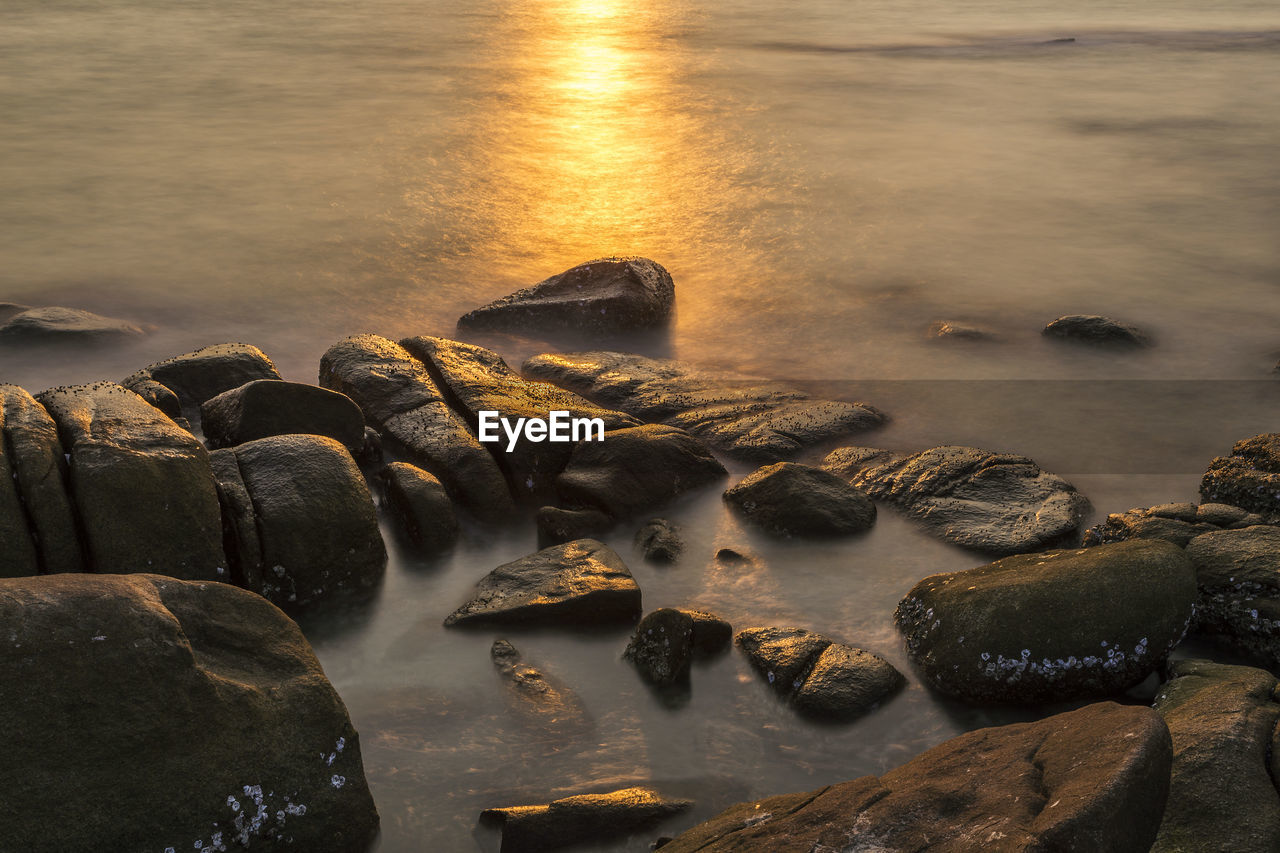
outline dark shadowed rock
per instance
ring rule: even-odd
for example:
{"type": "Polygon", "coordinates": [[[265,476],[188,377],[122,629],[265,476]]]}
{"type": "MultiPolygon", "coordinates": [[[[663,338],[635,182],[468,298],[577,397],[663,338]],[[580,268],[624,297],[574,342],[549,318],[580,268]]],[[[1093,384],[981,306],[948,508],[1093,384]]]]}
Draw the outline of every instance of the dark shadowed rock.
{"type": "Polygon", "coordinates": [[[0,825],[0,849],[36,853],[90,850],[296,849],[364,853],[377,832],[378,817],[365,780],[358,737],[345,710],[298,627],[264,599],[226,584],[185,582],[153,575],[105,576],[72,574],[0,581],[0,618],[8,638],[0,658],[0,684],[22,684],[0,703],[0,726],[13,733],[0,772],[8,812],[0,825]]]}
{"type": "Polygon", "coordinates": [[[599,404],[626,412],[648,422],[659,422],[686,429],[716,449],[737,458],[760,462],[771,462],[790,458],[809,447],[883,424],[885,415],[867,404],[815,399],[806,393],[772,382],[701,370],[686,363],[617,352],[598,351],[563,354],[542,354],[525,361],[522,370],[529,377],[565,387],[599,404]]]}
{"type": "Polygon", "coordinates": [[[664,608],[648,613],[639,623],[624,653],[624,658],[632,662],[645,680],[656,685],[668,685],[688,678],[693,646],[693,621],[689,614],[676,609],[664,608]]]}
{"type": "Polygon", "coordinates": [[[1190,622],[1196,596],[1194,567],[1181,549],[1163,541],[1135,540],[1085,549],[1015,556],[965,571],[933,575],[919,582],[898,605],[895,617],[906,638],[908,652],[928,681],[942,692],[968,700],[1020,703],[1041,703],[1116,694],[1143,681],[1162,662],[1182,638],[1190,622]]]}
{"type": "Polygon", "coordinates": [[[606,433],[603,441],[581,442],[574,446],[567,466],[557,479],[556,488],[564,503],[572,506],[597,508],[615,518],[621,518],[660,506],[685,493],[708,485],[727,475],[727,471],[700,441],[682,430],[660,425],[647,425],[606,433]]]}
{"type": "Polygon", "coordinates": [[[317,386],[279,380],[255,380],[220,394],[204,402],[200,408],[202,428],[209,446],[215,448],[228,447],[265,437],[292,434],[311,434],[325,436],[339,441],[354,455],[361,452],[364,442],[364,419],[360,408],[345,395],[317,386]]]}
{"type": "Polygon", "coordinates": [[[210,452],[211,468],[215,479],[218,498],[222,511],[223,543],[232,582],[261,595],[264,588],[264,553],[258,526],[257,512],[240,471],[240,467],[234,450],[224,449],[210,452]]]}
{"type": "Polygon", "coordinates": [[[516,648],[506,640],[500,639],[494,642],[490,652],[492,661],[503,679],[508,706],[518,715],[538,728],[541,733],[551,732],[565,734],[585,732],[591,728],[591,723],[580,700],[571,690],[536,667],[526,662],[516,648]]]}
{"type": "Polygon", "coordinates": [[[801,794],[789,794],[737,805],[684,833],[661,848],[665,853],[774,853],[781,851],[935,851],[957,853],[979,850],[1020,851],[1106,851],[1110,853],[1146,853],[1156,835],[1168,792],[1171,755],[1169,733],[1158,714],[1147,708],[1100,703],[1034,722],[982,729],[953,738],[878,778],[869,776],[801,794]]]}
{"type": "MultiPolygon", "coordinates": [[[[405,350],[423,363],[446,395],[464,415],[471,429],[479,434],[479,412],[495,412],[513,422],[518,418],[547,419],[551,411],[567,411],[570,418],[599,419],[605,431],[640,425],[638,420],[623,413],[599,407],[578,395],[548,383],[527,381],[510,369],[498,354],[478,346],[437,337],[416,337],[400,341],[405,350]]],[[[513,493],[523,500],[542,500],[554,494],[554,479],[566,465],[573,448],[572,442],[518,440],[510,450],[507,436],[496,424],[494,430],[500,442],[486,445],[508,477],[513,493]]]]}
{"type": "Polygon", "coordinates": [[[384,486],[387,506],[396,517],[411,542],[425,553],[438,553],[453,547],[459,535],[459,525],[448,495],[440,481],[428,472],[407,463],[387,464],[378,474],[384,486]]]}
{"type": "Polygon", "coordinates": [[[544,506],[539,509],[536,515],[536,525],[538,533],[538,543],[540,547],[547,547],[582,538],[592,538],[608,531],[615,526],[615,521],[603,512],[593,509],[573,510],[550,506],[544,506]]]}
{"type": "Polygon", "coordinates": [[[144,335],[143,330],[137,326],[122,320],[106,317],[83,310],[60,307],[40,307],[27,309],[11,314],[0,326],[0,343],[95,342],[144,335]]]}
{"type": "Polygon", "coordinates": [[[692,619],[692,652],[695,660],[719,656],[730,648],[733,638],[732,627],[730,623],[713,613],[696,610],[683,610],[692,619]]]}
{"type": "Polygon", "coordinates": [[[57,424],[59,439],[70,460],[70,492],[90,570],[105,573],[153,572],[193,580],[229,580],[222,545],[221,514],[207,450],[190,434],[134,393],[112,383],[54,388],[37,396],[57,424]]]}
{"type": "Polygon", "coordinates": [[[632,622],[641,614],[641,591],[622,559],[606,545],[593,539],[581,539],[545,549],[498,567],[479,581],[473,598],[453,612],[443,623],[447,626],[475,623],[537,623],[555,625],[632,622]]]}
{"type": "Polygon", "coordinates": [[[636,257],[599,258],[585,263],[463,315],[457,323],[461,329],[483,329],[536,333],[550,329],[600,333],[649,329],[666,325],[672,313],[675,295],[671,276],[662,266],[649,259],[636,257]]]}
{"type": "Polygon", "coordinates": [[[1270,668],[1280,668],[1280,529],[1272,526],[1253,526],[1236,530],[1219,530],[1194,537],[1185,549],[1196,567],[1199,598],[1197,609],[1196,631],[1270,668]]]}
{"type": "Polygon", "coordinates": [[[380,429],[387,447],[405,452],[415,464],[436,475],[459,504],[483,520],[496,522],[508,520],[515,509],[507,483],[493,456],[478,441],[461,416],[453,411],[423,364],[394,342],[374,335],[356,335],[335,344],[321,357],[320,385],[347,395],[359,405],[369,423],[380,429]]]}
{"type": "Polygon", "coordinates": [[[135,386],[141,386],[140,394],[147,397],[148,379],[169,389],[179,400],[183,408],[193,413],[208,399],[251,381],[263,379],[282,379],[271,360],[257,347],[241,343],[224,343],[203,348],[149,365],[120,382],[124,386],[136,391],[135,386]]]}
{"type": "Polygon", "coordinates": [[[692,806],[691,801],[666,798],[651,789],[636,787],[599,794],[586,794],[563,798],[547,804],[486,809],[480,816],[481,825],[501,827],[502,833],[501,853],[540,853],[557,850],[585,841],[603,841],[626,836],[652,827],[692,806]]]}
{"type": "Polygon", "coordinates": [[[1199,660],[1180,660],[1170,666],[1170,679],[1158,693],[1154,705],[1170,729],[1174,753],[1170,792],[1154,853],[1189,853],[1193,851],[1232,851],[1264,853],[1280,849],[1280,797],[1269,771],[1270,750],[1280,710],[1275,698],[1277,678],[1263,670],[1199,660]]]}
{"type": "Polygon", "coordinates": [[[136,376],[124,381],[122,385],[135,393],[168,416],[185,429],[190,426],[185,419],[181,402],[178,397],[172,390],[158,382],[145,376],[136,376]]]}
{"type": "Polygon", "coordinates": [[[724,493],[724,499],[752,524],[775,535],[820,537],[847,535],[868,530],[875,522],[876,508],[867,496],[844,480],[824,470],[794,463],[776,463],[753,472],[724,493]]]}
{"type": "MultiPolygon", "coordinates": [[[[1028,457],[990,452],[965,446],[941,446],[900,458],[892,457],[866,468],[836,450],[823,464],[830,470],[854,470],[850,481],[876,500],[890,502],[935,535],[957,545],[996,555],[1021,553],[1068,543],[1073,539],[1090,504],[1069,482],[1042,470],[1028,457]]],[[[858,452],[868,463],[877,457],[858,452]]]]}
{"type": "Polygon", "coordinates": [[[659,563],[670,563],[675,561],[683,550],[684,544],[677,527],[665,518],[653,518],[636,532],[635,543],[647,560],[659,563]]]}
{"type": "Polygon", "coordinates": [[[1152,344],[1149,336],[1135,326],[1098,315],[1067,315],[1050,322],[1043,330],[1043,334],[1050,337],[1093,344],[1133,347],[1146,346],[1152,344]]]}
{"type": "Polygon", "coordinates": [[[1229,504],[1260,515],[1268,522],[1280,521],[1280,433],[1261,434],[1235,443],[1230,456],[1214,458],[1202,479],[1199,491],[1204,501],[1229,504]]]}
{"type": "Polygon", "coordinates": [[[834,642],[825,636],[799,628],[765,628],[748,628],[737,635],[736,642],[753,666],[778,693],[790,701],[797,710],[807,715],[835,721],[846,721],[855,719],[876,708],[904,686],[906,680],[892,665],[878,656],[857,648],[834,642]]]}

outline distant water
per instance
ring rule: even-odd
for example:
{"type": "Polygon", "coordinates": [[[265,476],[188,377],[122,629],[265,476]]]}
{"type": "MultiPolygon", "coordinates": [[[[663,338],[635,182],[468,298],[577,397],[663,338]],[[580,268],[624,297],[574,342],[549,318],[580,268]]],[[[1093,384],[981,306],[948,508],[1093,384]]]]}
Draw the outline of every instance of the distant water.
{"type": "MultiPolygon", "coordinates": [[[[1280,6],[1262,2],[959,3],[553,0],[373,0],[355,5],[296,0],[7,0],[0,24],[0,301],[76,305],[156,327],[142,343],[86,353],[0,352],[0,378],[38,390],[56,383],[120,377],[149,361],[226,339],[263,347],[290,378],[313,381],[321,352],[346,333],[449,334],[462,311],[594,256],[641,253],[668,266],[678,285],[678,317],[667,339],[640,343],[646,350],[787,379],[885,408],[894,422],[868,441],[907,449],[957,442],[1027,453],[1080,485],[1100,513],[1194,496],[1199,470],[1238,437],[1279,426],[1272,370],[1280,353],[1280,6]],[[1104,313],[1146,327],[1159,345],[1139,353],[1092,352],[1042,340],[1038,329],[1062,313],[1104,313]],[[940,319],[989,328],[992,342],[929,341],[925,330],[940,319]]],[[[735,653],[694,674],[691,702],[665,708],[618,658],[627,633],[511,635],[526,656],[579,691],[595,727],[568,737],[525,730],[504,705],[486,653],[494,634],[444,632],[439,623],[482,572],[535,546],[529,525],[426,565],[395,553],[385,587],[370,605],[317,615],[307,626],[327,671],[353,710],[384,824],[383,851],[470,850],[478,810],[649,780],[700,801],[698,817],[739,798],[807,788],[886,769],[956,732],[1008,717],[938,701],[915,682],[890,708],[850,727],[814,728],[778,705],[735,653]]],[[[896,600],[923,574],[977,564],[975,557],[924,538],[887,510],[870,536],[835,546],[769,542],[739,528],[710,493],[672,510],[691,538],[687,563],[663,571],[643,565],[623,531],[614,543],[637,571],[647,606],[702,605],[745,625],[794,622],[874,650],[907,668],[889,618],[896,600]],[[709,559],[723,544],[755,548],[765,567],[726,574],[709,559]]],[[[501,338],[490,342],[514,362],[546,344],[501,338]]],[[[647,850],[648,837],[605,850],[647,850]]]]}

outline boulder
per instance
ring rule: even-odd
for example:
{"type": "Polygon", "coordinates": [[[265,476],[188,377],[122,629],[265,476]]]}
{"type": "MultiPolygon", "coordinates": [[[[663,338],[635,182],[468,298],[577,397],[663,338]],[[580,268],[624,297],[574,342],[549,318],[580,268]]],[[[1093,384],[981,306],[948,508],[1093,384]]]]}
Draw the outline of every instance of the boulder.
{"type": "Polygon", "coordinates": [[[842,536],[865,531],[875,523],[876,509],[871,500],[859,490],[832,473],[805,465],[783,462],[758,469],[724,493],[724,499],[751,524],[775,535],[810,537],[842,536]]]}
{"type": "Polygon", "coordinates": [[[1042,703],[1118,694],[1144,680],[1181,640],[1191,621],[1196,595],[1194,567],[1182,549],[1162,541],[1134,540],[1089,548],[1009,557],[970,570],[933,575],[920,581],[900,602],[894,618],[906,637],[908,653],[930,684],[943,693],[977,702],[1042,703]]]}
{"type": "Polygon", "coordinates": [[[531,623],[557,625],[595,624],[633,622],[641,613],[641,592],[625,563],[611,548],[596,540],[582,539],[547,548],[498,567],[478,582],[473,598],[453,612],[444,622],[445,626],[479,623],[531,623]]]}
{"type": "Polygon", "coordinates": [[[294,434],[311,434],[325,436],[339,441],[354,455],[361,453],[364,443],[364,419],[360,408],[345,395],[317,386],[279,380],[255,380],[208,399],[200,408],[202,429],[210,448],[223,448],[270,436],[294,434]]]}
{"type": "MultiPolygon", "coordinates": [[[[514,423],[517,418],[546,420],[552,411],[566,411],[570,418],[599,419],[605,431],[640,425],[638,420],[624,413],[599,407],[578,395],[545,382],[529,382],[510,369],[498,354],[478,346],[442,338],[423,336],[400,341],[405,350],[423,363],[451,402],[464,416],[473,431],[479,431],[480,412],[489,411],[514,423]]],[[[566,465],[573,449],[573,443],[546,440],[534,442],[521,437],[512,448],[505,433],[495,424],[494,431],[500,442],[486,444],[509,479],[513,493],[522,500],[543,500],[553,495],[555,478],[566,465]]]]}
{"type": "Polygon", "coordinates": [[[78,309],[51,306],[47,307],[29,308],[13,313],[0,325],[0,342],[28,343],[93,342],[144,335],[142,328],[127,322],[78,309]]]}
{"type": "Polygon", "coordinates": [[[663,853],[775,853],[779,851],[968,851],[984,849],[1007,851],[1107,851],[1111,853],[1146,853],[1157,833],[1168,792],[1171,752],[1169,733],[1158,714],[1147,708],[1100,703],[1037,721],[976,730],[953,738],[880,777],[868,776],[799,794],[788,794],[736,805],[662,846],[663,853]]]}
{"type": "Polygon", "coordinates": [[[264,551],[259,533],[257,512],[242,476],[235,451],[230,449],[221,449],[210,452],[210,462],[222,511],[223,540],[232,582],[246,589],[262,594],[265,580],[264,551]]]}
{"type": "Polygon", "coordinates": [[[672,313],[675,295],[673,282],[668,272],[653,260],[637,257],[615,257],[597,259],[580,265],[465,314],[458,321],[458,328],[540,333],[549,330],[602,333],[650,329],[666,325],[672,313]]]}
{"type": "Polygon", "coordinates": [[[1196,616],[1196,631],[1271,669],[1280,669],[1280,528],[1260,525],[1242,529],[1220,530],[1196,536],[1187,546],[1186,551],[1196,568],[1199,594],[1196,616]]]}
{"type": "Polygon", "coordinates": [[[652,562],[663,563],[673,563],[683,551],[684,543],[679,532],[679,528],[665,518],[653,518],[638,530],[635,536],[635,545],[642,551],[644,558],[652,562]]]}
{"type": "Polygon", "coordinates": [[[73,850],[319,850],[364,853],[375,837],[379,819],[365,780],[358,735],[299,627],[262,598],[226,584],[189,582],[153,575],[104,576],[68,574],[0,581],[0,623],[5,624],[5,652],[0,655],[0,683],[22,686],[0,702],[0,724],[12,734],[0,772],[8,812],[0,825],[0,849],[33,853],[61,853],[73,850]]]}
{"type": "Polygon", "coordinates": [[[1204,501],[1229,504],[1260,515],[1268,522],[1280,521],[1280,432],[1258,435],[1235,443],[1230,456],[1214,458],[1201,480],[1200,493],[1204,501]]]}
{"type": "Polygon", "coordinates": [[[732,636],[732,627],[713,613],[663,608],[648,614],[640,621],[624,653],[624,659],[631,661],[644,679],[651,684],[662,686],[688,680],[690,664],[694,659],[714,656],[727,648],[732,636]]]}
{"type": "Polygon", "coordinates": [[[1090,505],[1070,483],[1039,468],[1031,459],[1019,455],[996,453],[965,446],[940,446],[905,457],[879,457],[858,449],[865,462],[853,463],[848,455],[837,451],[823,461],[827,470],[849,472],[850,481],[874,499],[896,506],[934,535],[959,546],[995,555],[1022,553],[1071,543],[1090,505]]]}
{"type": "Polygon", "coordinates": [[[386,504],[399,521],[410,541],[421,551],[433,554],[445,551],[453,547],[459,537],[459,525],[448,495],[439,480],[428,472],[407,463],[387,464],[378,474],[384,486],[386,504]]]}
{"type": "Polygon", "coordinates": [[[555,483],[562,502],[570,506],[598,509],[615,518],[622,518],[660,506],[687,492],[709,485],[727,475],[725,468],[698,439],[680,429],[656,424],[607,432],[603,441],[583,441],[574,446],[568,464],[555,483]]]}
{"type": "Polygon", "coordinates": [[[1106,520],[1086,531],[1082,545],[1089,546],[1133,539],[1159,539],[1184,547],[1194,538],[1202,534],[1224,529],[1238,529],[1262,523],[1263,517],[1229,505],[1208,503],[1197,506],[1191,503],[1172,503],[1148,508],[1134,508],[1122,513],[1110,513],[1106,520]]]}
{"type": "Polygon", "coordinates": [[[905,678],[890,664],[878,656],[854,647],[834,642],[825,636],[799,628],[748,628],[737,635],[736,642],[753,666],[770,685],[802,714],[834,721],[853,720],[876,708],[905,685],[905,678]]]}
{"type": "Polygon", "coordinates": [[[241,343],[225,343],[206,347],[149,365],[123,380],[120,384],[146,397],[156,395],[149,383],[154,382],[168,389],[177,397],[185,411],[195,412],[204,402],[217,395],[254,380],[282,378],[271,360],[257,347],[241,343]]]}
{"type": "Polygon", "coordinates": [[[1135,326],[1098,315],[1065,315],[1051,322],[1044,327],[1043,334],[1049,337],[1098,345],[1137,347],[1151,345],[1151,340],[1148,335],[1135,326]]]}
{"type": "Polygon", "coordinates": [[[547,547],[582,538],[593,538],[610,530],[615,526],[615,521],[603,512],[593,509],[570,510],[551,506],[544,506],[537,511],[536,520],[539,547],[547,547]]]}
{"type": "Polygon", "coordinates": [[[498,827],[502,832],[501,853],[542,853],[561,849],[584,842],[599,842],[627,836],[649,828],[693,806],[691,801],[667,798],[648,788],[634,787],[600,794],[584,794],[559,799],[547,804],[485,809],[480,816],[480,825],[498,827]]]}
{"type": "Polygon", "coordinates": [[[478,441],[462,417],[453,411],[423,364],[394,342],[374,335],[356,335],[335,344],[321,357],[320,385],[347,395],[359,405],[369,423],[379,429],[388,448],[405,453],[413,463],[437,476],[457,503],[484,521],[507,522],[515,508],[505,479],[494,458],[478,441]]]}
{"type": "Polygon", "coordinates": [[[222,545],[221,514],[207,450],[190,434],[136,394],[112,383],[53,388],[36,398],[51,415],[68,458],[70,492],[89,569],[102,573],[153,572],[191,580],[227,580],[227,564],[222,545]]]}
{"type": "Polygon", "coordinates": [[[580,700],[570,689],[538,668],[527,663],[517,649],[505,639],[498,639],[491,645],[490,656],[503,681],[504,693],[510,709],[542,734],[548,733],[563,734],[581,733],[590,729],[592,725],[580,700]]]}
{"type": "Polygon", "coordinates": [[[820,444],[883,424],[885,415],[867,404],[816,399],[804,392],[780,384],[728,374],[705,371],[680,361],[650,358],[628,353],[598,351],[534,356],[523,364],[523,371],[528,377],[557,384],[602,405],[629,413],[647,422],[659,422],[685,429],[718,450],[736,458],[762,463],[787,459],[820,444]]]}
{"type": "Polygon", "coordinates": [[[1189,853],[1193,851],[1233,851],[1237,853],[1264,853],[1280,849],[1280,797],[1269,771],[1270,752],[1280,712],[1276,699],[1277,678],[1263,670],[1199,660],[1179,660],[1170,665],[1170,679],[1158,693],[1153,707],[1164,719],[1172,736],[1173,756],[1170,792],[1164,818],[1152,851],[1156,853],[1189,853]]]}

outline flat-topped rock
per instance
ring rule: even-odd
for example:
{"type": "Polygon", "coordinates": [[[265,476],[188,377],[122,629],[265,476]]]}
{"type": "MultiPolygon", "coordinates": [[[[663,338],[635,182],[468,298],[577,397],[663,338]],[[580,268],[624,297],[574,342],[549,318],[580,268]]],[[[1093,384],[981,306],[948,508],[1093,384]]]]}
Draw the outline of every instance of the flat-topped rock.
{"type": "Polygon", "coordinates": [[[627,836],[649,828],[686,810],[694,804],[690,801],[668,798],[649,788],[635,787],[599,794],[583,794],[555,800],[548,804],[519,806],[486,809],[480,816],[481,825],[501,827],[502,833],[501,853],[536,853],[562,849],[582,842],[601,841],[627,836]]]}
{"type": "Polygon", "coordinates": [[[1160,539],[1184,547],[1194,538],[1202,534],[1225,529],[1237,529],[1263,523],[1263,519],[1260,515],[1226,504],[1207,503],[1198,505],[1190,503],[1174,503],[1145,508],[1134,508],[1122,513],[1110,513],[1105,521],[1086,530],[1082,544],[1089,546],[1133,539],[1160,539]]]}
{"type": "Polygon", "coordinates": [[[729,456],[759,462],[786,460],[815,445],[881,425],[886,417],[868,404],[816,399],[804,392],[777,383],[699,369],[687,363],[618,352],[598,351],[533,356],[521,368],[527,377],[560,385],[601,405],[629,413],[645,421],[682,427],[729,456]]]}
{"type": "Polygon", "coordinates": [[[763,467],[750,474],[725,492],[724,499],[752,525],[776,535],[807,537],[832,537],[862,532],[873,526],[876,516],[875,506],[866,494],[830,472],[804,465],[783,462],[763,467]]]}
{"type": "Polygon", "coordinates": [[[1045,326],[1042,332],[1045,336],[1089,344],[1128,347],[1136,347],[1149,346],[1152,342],[1150,336],[1134,325],[1098,315],[1067,315],[1058,318],[1045,326]]]}
{"type": "Polygon", "coordinates": [[[1203,501],[1230,504],[1260,515],[1268,522],[1280,521],[1280,433],[1270,433],[1255,436],[1236,442],[1229,456],[1214,458],[1201,480],[1200,493],[1203,501]]]}
{"type": "Polygon", "coordinates": [[[7,317],[0,318],[0,343],[29,343],[96,342],[144,335],[143,329],[129,322],[96,314],[85,310],[53,306],[32,308],[6,304],[10,307],[23,309],[16,311],[6,311],[7,317]]]}

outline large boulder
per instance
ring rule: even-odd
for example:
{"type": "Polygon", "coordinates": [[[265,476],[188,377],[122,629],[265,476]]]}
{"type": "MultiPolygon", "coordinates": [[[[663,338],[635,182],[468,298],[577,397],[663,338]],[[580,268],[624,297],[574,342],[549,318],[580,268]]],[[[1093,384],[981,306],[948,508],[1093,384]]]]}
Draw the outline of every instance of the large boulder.
{"type": "Polygon", "coordinates": [[[479,581],[473,598],[454,611],[443,623],[448,626],[476,623],[530,623],[562,625],[633,622],[641,612],[641,592],[625,563],[611,548],[596,540],[582,539],[547,548],[498,567],[479,581]]]}
{"type": "Polygon", "coordinates": [[[760,627],[747,629],[739,633],[735,641],[761,676],[800,712],[808,716],[838,721],[853,720],[878,707],[905,686],[905,678],[887,661],[867,651],[833,641],[822,635],[799,628],[760,627]]]}
{"type": "MultiPolygon", "coordinates": [[[[518,418],[547,420],[551,411],[567,412],[569,418],[599,419],[605,431],[638,426],[640,421],[624,413],[600,407],[578,395],[545,382],[529,382],[510,369],[498,354],[478,346],[442,338],[423,336],[400,341],[406,351],[421,361],[465,417],[469,426],[479,434],[481,412],[494,412],[514,424],[518,418]]],[[[499,441],[487,445],[511,483],[513,493],[523,500],[541,500],[553,495],[555,478],[565,466],[573,449],[573,443],[547,440],[533,442],[522,437],[512,446],[507,435],[494,424],[499,441]]]]}
{"type": "Polygon", "coordinates": [[[750,474],[724,493],[725,500],[751,524],[775,535],[817,537],[846,535],[865,531],[873,525],[876,517],[876,507],[864,493],[830,472],[800,464],[783,462],[763,467],[750,474]]]}
{"type": "Polygon", "coordinates": [[[1268,522],[1280,521],[1280,433],[1268,433],[1235,442],[1230,456],[1214,458],[1202,478],[1200,492],[1204,501],[1230,504],[1260,515],[1268,522]]]}
{"type": "Polygon", "coordinates": [[[1280,797],[1268,767],[1280,709],[1276,699],[1277,678],[1263,670],[1199,660],[1183,660],[1172,663],[1169,681],[1162,687],[1153,706],[1164,718],[1172,736],[1173,758],[1170,793],[1159,835],[1152,849],[1156,853],[1182,853],[1222,851],[1237,853],[1266,853],[1280,849],[1280,797]]]}
{"type": "Polygon", "coordinates": [[[1135,508],[1119,513],[1109,514],[1105,521],[1092,527],[1085,533],[1082,544],[1088,546],[1132,539],[1160,539],[1184,547],[1194,538],[1202,534],[1224,529],[1238,529],[1262,523],[1262,516],[1227,504],[1204,503],[1199,505],[1187,502],[1135,508]]]}
{"type": "Polygon", "coordinates": [[[481,812],[480,825],[499,827],[502,832],[501,853],[543,853],[562,849],[585,842],[598,842],[626,836],[648,829],[665,820],[686,810],[694,804],[690,801],[668,798],[649,788],[635,787],[597,794],[583,794],[559,799],[547,804],[491,808],[481,812]]]}
{"type": "Polygon", "coordinates": [[[481,445],[463,418],[453,411],[424,365],[396,343],[374,335],[351,336],[329,348],[321,359],[320,385],[345,394],[360,406],[367,421],[381,431],[386,447],[405,453],[410,461],[438,477],[455,501],[482,520],[497,522],[509,520],[515,507],[505,478],[493,456],[481,445]]]}
{"type": "Polygon", "coordinates": [[[1065,315],[1054,320],[1045,326],[1042,332],[1045,336],[1065,340],[1098,345],[1137,347],[1151,345],[1151,338],[1136,326],[1099,315],[1065,315]]]}
{"type": "Polygon", "coordinates": [[[601,333],[657,328],[668,323],[674,304],[674,284],[667,270],[652,260],[638,257],[615,257],[598,259],[580,265],[465,314],[458,321],[458,328],[540,333],[549,330],[601,333]]]}
{"type": "Polygon", "coordinates": [[[618,519],[660,506],[687,492],[706,486],[728,475],[726,469],[699,440],[681,429],[659,425],[645,425],[606,433],[603,441],[583,441],[574,446],[567,465],[555,482],[563,503],[574,507],[595,508],[618,519]]]}
{"type": "Polygon", "coordinates": [[[597,351],[533,356],[521,368],[528,377],[557,384],[604,406],[624,411],[648,422],[658,422],[686,429],[718,450],[736,458],[763,463],[790,458],[811,447],[883,424],[885,415],[867,404],[817,399],[804,392],[773,382],[702,370],[686,363],[619,352],[597,351]]]}
{"type": "Polygon", "coordinates": [[[228,447],[266,437],[291,434],[312,434],[326,436],[340,442],[354,455],[361,452],[364,444],[364,419],[360,408],[345,395],[317,386],[280,380],[255,380],[211,398],[203,403],[200,409],[202,429],[209,446],[215,448],[228,447]]]}
{"type": "Polygon", "coordinates": [[[851,459],[848,451],[836,450],[824,460],[823,468],[846,477],[874,499],[895,505],[933,534],[962,547],[996,555],[1015,554],[1068,544],[1074,537],[1089,507],[1088,501],[1070,483],[1039,468],[1031,459],[1019,455],[996,453],[965,446],[940,446],[904,457],[876,455],[856,447],[851,459]]]}
{"type": "Polygon", "coordinates": [[[317,850],[364,853],[378,830],[378,816],[365,780],[358,735],[299,627],[263,598],[225,584],[185,582],[155,575],[103,576],[68,574],[0,581],[0,619],[7,635],[0,658],[0,683],[16,685],[0,704],[0,723],[11,735],[0,770],[7,811],[0,825],[0,849],[30,853],[58,853],[75,850],[317,850]]]}
{"type": "Polygon", "coordinates": [[[880,777],[869,776],[807,792],[738,804],[662,846],[663,853],[775,853],[782,851],[931,851],[962,853],[975,850],[1029,851],[1106,851],[1110,853],[1146,853],[1156,835],[1168,794],[1171,753],[1169,733],[1158,714],[1147,708],[1100,703],[1033,722],[981,729],[953,738],[880,777]]]}
{"type": "Polygon", "coordinates": [[[927,680],[941,692],[978,702],[1040,703],[1110,695],[1124,691],[1145,679],[1181,640],[1191,621],[1196,597],[1195,568],[1180,548],[1162,541],[1134,540],[1089,548],[1009,557],[973,569],[934,575],[921,580],[900,602],[894,618],[906,637],[908,652],[927,680]]]}
{"type": "Polygon", "coordinates": [[[1260,525],[1239,529],[1214,531],[1197,536],[1187,545],[1186,552],[1195,565],[1200,596],[1197,608],[1196,632],[1205,635],[1270,668],[1280,670],[1280,528],[1260,525]]]}
{"type": "Polygon", "coordinates": [[[112,383],[53,388],[37,396],[57,425],[60,440],[69,460],[70,489],[89,569],[103,573],[153,572],[191,580],[227,580],[227,564],[222,545],[221,513],[208,452],[193,436],[134,393],[112,383]]]}
{"type": "Polygon", "coordinates": [[[257,347],[241,343],[224,343],[209,346],[151,364],[124,379],[120,384],[150,399],[164,396],[150,385],[155,383],[171,392],[178,400],[183,410],[194,414],[204,402],[219,394],[255,380],[282,378],[270,358],[257,347]]]}
{"type": "Polygon", "coordinates": [[[144,335],[143,330],[134,324],[79,309],[56,307],[25,308],[25,306],[12,306],[25,309],[10,314],[0,325],[0,343],[15,342],[28,343],[93,342],[144,335]]]}
{"type": "Polygon", "coordinates": [[[456,515],[447,493],[438,479],[429,473],[410,464],[397,462],[386,465],[379,473],[379,479],[384,484],[385,503],[397,518],[410,541],[420,551],[430,554],[446,551],[456,543],[460,532],[456,515]]]}

